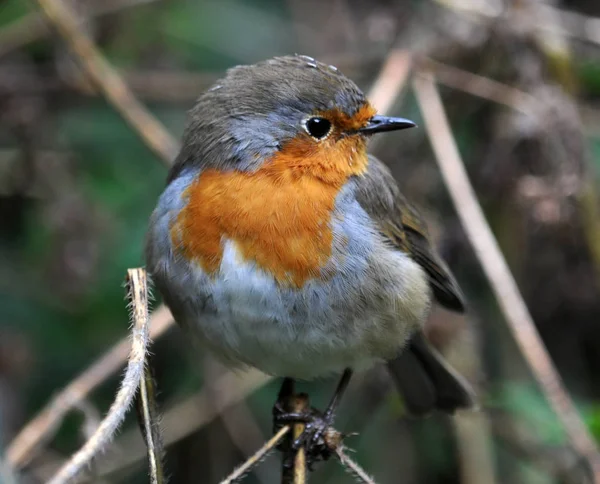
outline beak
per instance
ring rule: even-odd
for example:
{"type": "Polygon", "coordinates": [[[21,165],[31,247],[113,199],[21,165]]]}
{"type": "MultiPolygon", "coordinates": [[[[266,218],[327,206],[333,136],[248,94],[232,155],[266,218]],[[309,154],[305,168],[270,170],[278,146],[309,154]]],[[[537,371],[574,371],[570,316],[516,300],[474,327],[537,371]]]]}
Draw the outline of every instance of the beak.
{"type": "Polygon", "coordinates": [[[358,130],[359,133],[367,135],[383,132],[399,130],[416,127],[416,124],[408,119],[376,115],[371,118],[366,126],[358,130]]]}

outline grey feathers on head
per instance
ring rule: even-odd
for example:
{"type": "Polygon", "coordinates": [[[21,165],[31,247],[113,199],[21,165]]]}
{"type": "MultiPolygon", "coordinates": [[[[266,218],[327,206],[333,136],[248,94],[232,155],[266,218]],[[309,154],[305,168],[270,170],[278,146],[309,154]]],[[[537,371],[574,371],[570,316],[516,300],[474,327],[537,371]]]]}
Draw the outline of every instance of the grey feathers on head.
{"type": "Polygon", "coordinates": [[[285,140],[296,137],[306,116],[321,111],[337,108],[351,115],[366,102],[365,96],[355,83],[341,73],[335,67],[316,61],[306,55],[277,57],[256,64],[233,67],[207,91],[201,95],[189,113],[188,122],[183,136],[182,149],[167,179],[172,180],[186,169],[197,169],[199,165],[222,169],[255,170],[261,161],[273,154],[285,140]]]}

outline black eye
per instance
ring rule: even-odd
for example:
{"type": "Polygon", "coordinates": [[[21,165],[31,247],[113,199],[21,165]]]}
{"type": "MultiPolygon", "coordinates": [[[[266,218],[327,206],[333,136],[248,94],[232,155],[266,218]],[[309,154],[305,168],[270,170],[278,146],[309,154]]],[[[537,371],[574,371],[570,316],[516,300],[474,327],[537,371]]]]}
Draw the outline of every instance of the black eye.
{"type": "Polygon", "coordinates": [[[314,117],[307,120],[305,124],[306,129],[309,134],[313,137],[317,139],[321,139],[327,136],[331,129],[331,122],[327,119],[320,117],[314,117]]]}

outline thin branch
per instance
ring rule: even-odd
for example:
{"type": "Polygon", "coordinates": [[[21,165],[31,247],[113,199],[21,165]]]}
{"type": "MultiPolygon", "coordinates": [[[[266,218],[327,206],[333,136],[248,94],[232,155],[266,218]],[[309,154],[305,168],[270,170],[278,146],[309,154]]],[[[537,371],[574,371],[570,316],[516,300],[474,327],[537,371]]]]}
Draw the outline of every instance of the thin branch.
{"type": "Polygon", "coordinates": [[[408,79],[412,65],[412,58],[409,51],[402,49],[395,49],[390,52],[368,94],[369,99],[379,112],[386,113],[390,111],[393,105],[398,99],[408,79]]]}
{"type": "Polygon", "coordinates": [[[81,28],[77,19],[61,0],[37,0],[40,6],[50,21],[72,49],[82,67],[90,78],[103,93],[107,99],[139,135],[142,139],[161,159],[167,167],[171,164],[179,149],[178,144],[168,132],[136,98],[118,73],[105,59],[94,44],[81,28]]]}
{"type": "Polygon", "coordinates": [[[458,449],[458,457],[460,473],[460,483],[465,484],[478,484],[482,483],[493,484],[498,482],[495,472],[494,451],[492,447],[492,433],[488,415],[484,412],[458,412],[452,420],[453,427],[458,449]]]}
{"type": "MultiPolygon", "coordinates": [[[[219,409],[215,408],[208,392],[204,390],[165,411],[161,420],[161,425],[165,431],[164,436],[164,444],[168,446],[196,432],[219,416],[219,410],[224,410],[241,401],[273,379],[257,371],[252,370],[245,373],[234,373],[229,371],[214,384],[214,391],[224,395],[219,403],[219,409]]],[[[98,463],[98,475],[102,477],[111,474],[140,461],[145,455],[145,451],[140,440],[139,431],[126,431],[114,444],[119,448],[126,448],[129,452],[118,454],[118,460],[113,456],[106,460],[98,463]]]]}
{"type": "MultiPolygon", "coordinates": [[[[16,49],[25,47],[27,44],[41,39],[48,35],[44,17],[39,12],[33,12],[23,16],[4,27],[0,31],[0,57],[16,49]]],[[[114,13],[123,9],[143,4],[153,2],[157,0],[126,0],[106,1],[102,2],[94,2],[89,7],[88,17],[92,18],[114,13]]],[[[84,22],[87,19],[82,19],[80,23],[84,22]]]]}
{"type": "Polygon", "coordinates": [[[228,477],[223,480],[220,484],[231,484],[242,477],[267,456],[269,452],[273,450],[291,429],[291,426],[284,426],[255,453],[249,458],[239,467],[234,470],[228,477]]]}
{"type": "Polygon", "coordinates": [[[482,211],[470,182],[449,125],[440,96],[431,75],[424,73],[414,80],[414,90],[425,121],[425,126],[439,166],[462,223],[480,261],[510,329],[522,352],[527,363],[558,418],[562,423],[574,448],[587,459],[593,472],[596,482],[600,483],[600,453],[585,424],[580,417],[559,376],[541,340],[534,323],[505,260],[482,211]]]}
{"type": "Polygon", "coordinates": [[[336,447],[335,452],[340,461],[342,465],[346,468],[358,479],[365,484],[376,484],[373,478],[368,475],[364,470],[343,451],[343,446],[341,446],[337,448],[336,447]]]}
{"type": "MultiPolygon", "coordinates": [[[[24,427],[11,443],[7,450],[7,459],[9,464],[16,469],[22,468],[31,458],[36,450],[45,442],[54,435],[65,415],[79,403],[85,399],[93,390],[121,368],[126,360],[130,350],[131,344],[128,338],[124,338],[114,346],[98,360],[64,388],[49,404],[24,427]]],[[[170,311],[165,306],[161,306],[152,315],[150,322],[150,338],[155,340],[174,324],[170,311]]]]}
{"type": "Polygon", "coordinates": [[[144,269],[128,269],[128,296],[131,300],[133,325],[132,334],[132,344],[127,369],[116,397],[106,416],[94,434],[50,480],[48,484],[60,484],[72,482],[97,454],[103,451],[108,443],[112,440],[116,431],[124,419],[127,411],[132,402],[144,373],[145,360],[149,339],[148,291],[146,273],[144,269]]]}
{"type": "Polygon", "coordinates": [[[148,452],[148,459],[149,463],[151,484],[162,484],[165,482],[163,465],[163,441],[160,428],[159,417],[155,395],[156,395],[155,384],[148,364],[145,364],[144,371],[140,383],[140,390],[136,404],[140,425],[144,434],[144,438],[148,452]]]}
{"type": "Polygon", "coordinates": [[[470,94],[474,96],[489,100],[509,107],[525,114],[531,114],[534,107],[537,101],[535,97],[530,94],[510,86],[483,76],[478,75],[425,57],[423,57],[418,60],[419,67],[431,70],[435,75],[438,82],[447,86],[470,94]]]}
{"type": "Polygon", "coordinates": [[[548,18],[554,18],[558,21],[550,22],[544,22],[537,18],[536,27],[542,30],[548,30],[555,34],[566,36],[600,45],[600,18],[593,17],[572,11],[557,9],[556,7],[546,4],[539,4],[537,7],[544,20],[548,18]]]}
{"type": "MultiPolygon", "coordinates": [[[[266,439],[252,412],[244,402],[240,402],[227,408],[223,406],[222,402],[225,395],[213,388],[213,382],[218,382],[221,375],[227,370],[212,357],[207,357],[204,362],[205,384],[203,388],[207,393],[233,443],[242,453],[246,457],[253,455],[255,451],[266,439]]],[[[260,467],[255,470],[257,480],[262,483],[274,482],[275,476],[271,469],[260,467]]]]}
{"type": "MultiPolygon", "coordinates": [[[[294,450],[292,444],[301,436],[305,429],[305,424],[301,422],[296,422],[292,427],[293,431],[289,438],[289,443],[282,459],[282,473],[281,484],[304,484],[307,482],[306,475],[307,466],[306,457],[306,452],[303,445],[298,450],[294,450]],[[290,460],[293,460],[293,466],[289,467],[290,460]]],[[[310,406],[309,398],[307,394],[302,393],[292,395],[289,399],[288,411],[300,414],[308,410],[310,406]]]]}

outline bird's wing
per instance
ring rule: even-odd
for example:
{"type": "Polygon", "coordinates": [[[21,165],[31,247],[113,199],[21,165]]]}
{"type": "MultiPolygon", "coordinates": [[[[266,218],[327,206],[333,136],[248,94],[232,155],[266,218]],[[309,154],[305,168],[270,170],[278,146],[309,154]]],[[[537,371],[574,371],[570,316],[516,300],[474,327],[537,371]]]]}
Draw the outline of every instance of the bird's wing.
{"type": "Polygon", "coordinates": [[[442,305],[455,311],[464,312],[464,306],[462,294],[454,278],[431,244],[425,223],[417,211],[409,205],[401,193],[395,180],[386,166],[375,157],[370,156],[367,172],[363,175],[356,177],[357,189],[356,196],[359,203],[375,222],[384,238],[399,250],[408,254],[424,269],[428,276],[430,285],[436,300],[442,305]]]}

